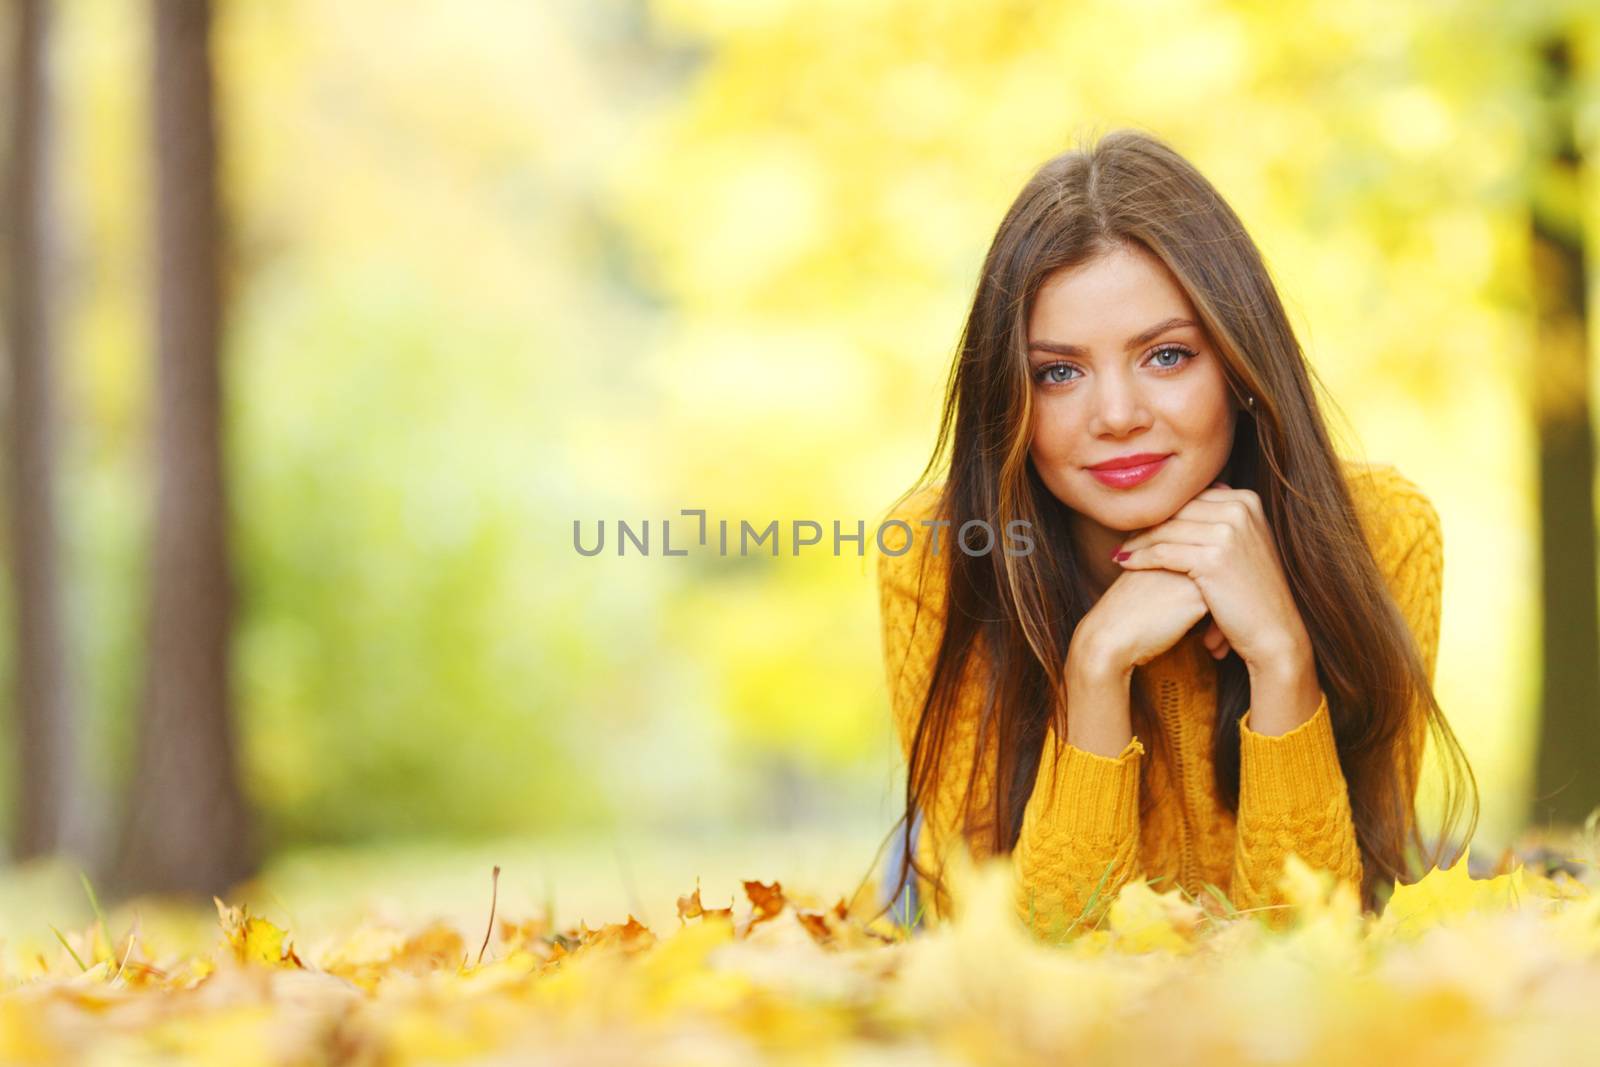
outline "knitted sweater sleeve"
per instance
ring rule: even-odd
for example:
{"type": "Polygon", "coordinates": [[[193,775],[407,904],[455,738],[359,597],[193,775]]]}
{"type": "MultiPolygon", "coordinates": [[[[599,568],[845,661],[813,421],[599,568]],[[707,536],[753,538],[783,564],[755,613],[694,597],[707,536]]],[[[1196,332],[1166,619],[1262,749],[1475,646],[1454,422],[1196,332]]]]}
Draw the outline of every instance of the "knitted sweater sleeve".
{"type": "MultiPolygon", "coordinates": [[[[1297,852],[1309,865],[1327,870],[1359,887],[1363,873],[1346,782],[1339,763],[1326,694],[1321,692],[1319,705],[1310,720],[1279,736],[1262,735],[1249,728],[1249,711],[1240,722],[1241,780],[1230,898],[1239,909],[1271,907],[1285,903],[1277,882],[1288,853],[1297,852]]],[[[1382,529],[1373,533],[1375,557],[1421,654],[1431,682],[1437,657],[1442,586],[1442,540],[1439,516],[1426,495],[1389,467],[1377,475],[1383,487],[1382,529]]],[[[1420,709],[1415,709],[1397,770],[1406,799],[1415,797],[1426,721],[1420,709]]]]}
{"type": "MultiPolygon", "coordinates": [[[[1064,935],[1092,902],[1096,911],[1109,902],[1123,883],[1138,875],[1138,792],[1143,746],[1135,736],[1116,758],[1103,757],[1058,741],[1053,727],[1046,738],[1018,840],[1010,855],[1019,917],[1039,936],[1064,935]]],[[[879,555],[878,572],[885,659],[896,731],[908,764],[943,633],[945,606],[943,568],[915,551],[899,556],[879,555]]],[[[937,866],[963,834],[963,803],[971,779],[982,806],[991,799],[992,769],[982,765],[973,773],[984,688],[981,677],[968,675],[957,689],[955,711],[933,795],[928,798],[917,856],[937,866]]],[[[960,906],[959,899],[946,895],[924,905],[930,920],[960,906]]],[[[959,889],[946,884],[948,894],[959,889]]]]}
{"type": "Polygon", "coordinates": [[[1125,883],[1141,875],[1138,853],[1140,834],[1138,799],[1143,745],[1135,735],[1115,759],[1094,754],[1059,740],[1053,726],[1046,738],[1034,789],[1026,806],[1019,838],[1011,856],[1019,915],[1037,936],[1056,941],[1079,923],[1092,924],[1125,883]]]}

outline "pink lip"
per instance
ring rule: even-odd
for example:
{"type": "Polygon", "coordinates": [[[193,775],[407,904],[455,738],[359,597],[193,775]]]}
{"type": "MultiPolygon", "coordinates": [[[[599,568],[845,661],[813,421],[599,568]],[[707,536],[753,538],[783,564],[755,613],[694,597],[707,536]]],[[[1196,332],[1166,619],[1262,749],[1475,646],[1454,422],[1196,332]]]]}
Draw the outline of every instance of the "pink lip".
{"type": "Polygon", "coordinates": [[[1111,468],[1105,467],[1095,467],[1087,468],[1091,474],[1104,484],[1114,488],[1131,488],[1148,480],[1158,473],[1171,457],[1170,454],[1137,465],[1111,468]]]}

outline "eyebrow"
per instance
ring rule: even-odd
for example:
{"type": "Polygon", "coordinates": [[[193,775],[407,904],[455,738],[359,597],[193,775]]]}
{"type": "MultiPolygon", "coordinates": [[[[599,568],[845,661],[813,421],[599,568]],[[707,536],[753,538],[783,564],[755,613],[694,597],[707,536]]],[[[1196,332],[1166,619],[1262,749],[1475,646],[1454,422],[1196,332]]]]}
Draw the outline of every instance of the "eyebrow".
{"type": "MultiPolygon", "coordinates": [[[[1180,327],[1192,327],[1197,325],[1194,321],[1179,317],[1174,317],[1163,321],[1145,330],[1126,343],[1125,350],[1130,352],[1168,331],[1180,327]]],[[[1088,356],[1088,351],[1084,347],[1073,344],[1048,341],[1035,341],[1029,343],[1029,351],[1041,351],[1055,354],[1079,357],[1088,356]]]]}

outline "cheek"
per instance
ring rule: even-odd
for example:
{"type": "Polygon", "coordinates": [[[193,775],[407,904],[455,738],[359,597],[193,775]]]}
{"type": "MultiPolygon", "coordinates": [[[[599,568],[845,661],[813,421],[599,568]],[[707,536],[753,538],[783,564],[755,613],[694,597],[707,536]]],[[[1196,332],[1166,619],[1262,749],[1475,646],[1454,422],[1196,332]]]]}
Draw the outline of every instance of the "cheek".
{"type": "Polygon", "coordinates": [[[1178,428],[1192,446],[1232,447],[1231,418],[1225,387],[1219,382],[1197,383],[1196,389],[1181,396],[1171,397],[1175,402],[1167,406],[1167,417],[1170,424],[1178,428]]]}
{"type": "Polygon", "coordinates": [[[1036,402],[1033,411],[1030,451],[1038,460],[1055,460],[1070,455],[1074,428],[1066,412],[1047,402],[1036,402]]]}

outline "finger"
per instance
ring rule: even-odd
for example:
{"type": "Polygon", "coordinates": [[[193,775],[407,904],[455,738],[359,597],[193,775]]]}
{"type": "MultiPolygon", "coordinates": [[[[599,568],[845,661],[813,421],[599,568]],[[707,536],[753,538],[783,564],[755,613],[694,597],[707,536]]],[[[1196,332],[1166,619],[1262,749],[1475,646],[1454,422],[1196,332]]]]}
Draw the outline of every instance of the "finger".
{"type": "MultiPolygon", "coordinates": [[[[1256,524],[1257,514],[1247,502],[1236,498],[1224,499],[1209,498],[1204,492],[1183,505],[1167,522],[1180,520],[1226,524],[1240,530],[1245,530],[1256,524]]],[[[1159,525],[1150,530],[1159,529],[1159,525]]]]}
{"type": "Polygon", "coordinates": [[[1229,643],[1214,620],[1208,627],[1203,637],[1203,641],[1213,658],[1220,659],[1227,655],[1229,648],[1229,643]]]}
{"type": "MultiPolygon", "coordinates": [[[[1197,494],[1189,502],[1222,503],[1233,502],[1242,505],[1249,514],[1257,516],[1264,516],[1264,509],[1259,495],[1250,490],[1219,487],[1214,485],[1197,494]]],[[[1182,508],[1177,514],[1182,514],[1182,508]]]]}
{"type": "Polygon", "coordinates": [[[1118,560],[1121,567],[1131,570],[1163,569],[1191,575],[1199,570],[1206,569],[1215,547],[1208,545],[1191,545],[1168,542],[1158,542],[1129,552],[1125,558],[1118,560]]]}
{"type": "Polygon", "coordinates": [[[1234,499],[1247,500],[1251,498],[1259,499],[1259,495],[1251,489],[1233,488],[1225,483],[1213,482],[1204,489],[1197,493],[1195,497],[1205,497],[1215,499],[1234,499]]]}
{"type": "Polygon", "coordinates": [[[1121,545],[1120,550],[1131,551],[1152,544],[1162,542],[1197,545],[1224,544],[1233,531],[1222,523],[1173,518],[1135,535],[1121,545]]]}

